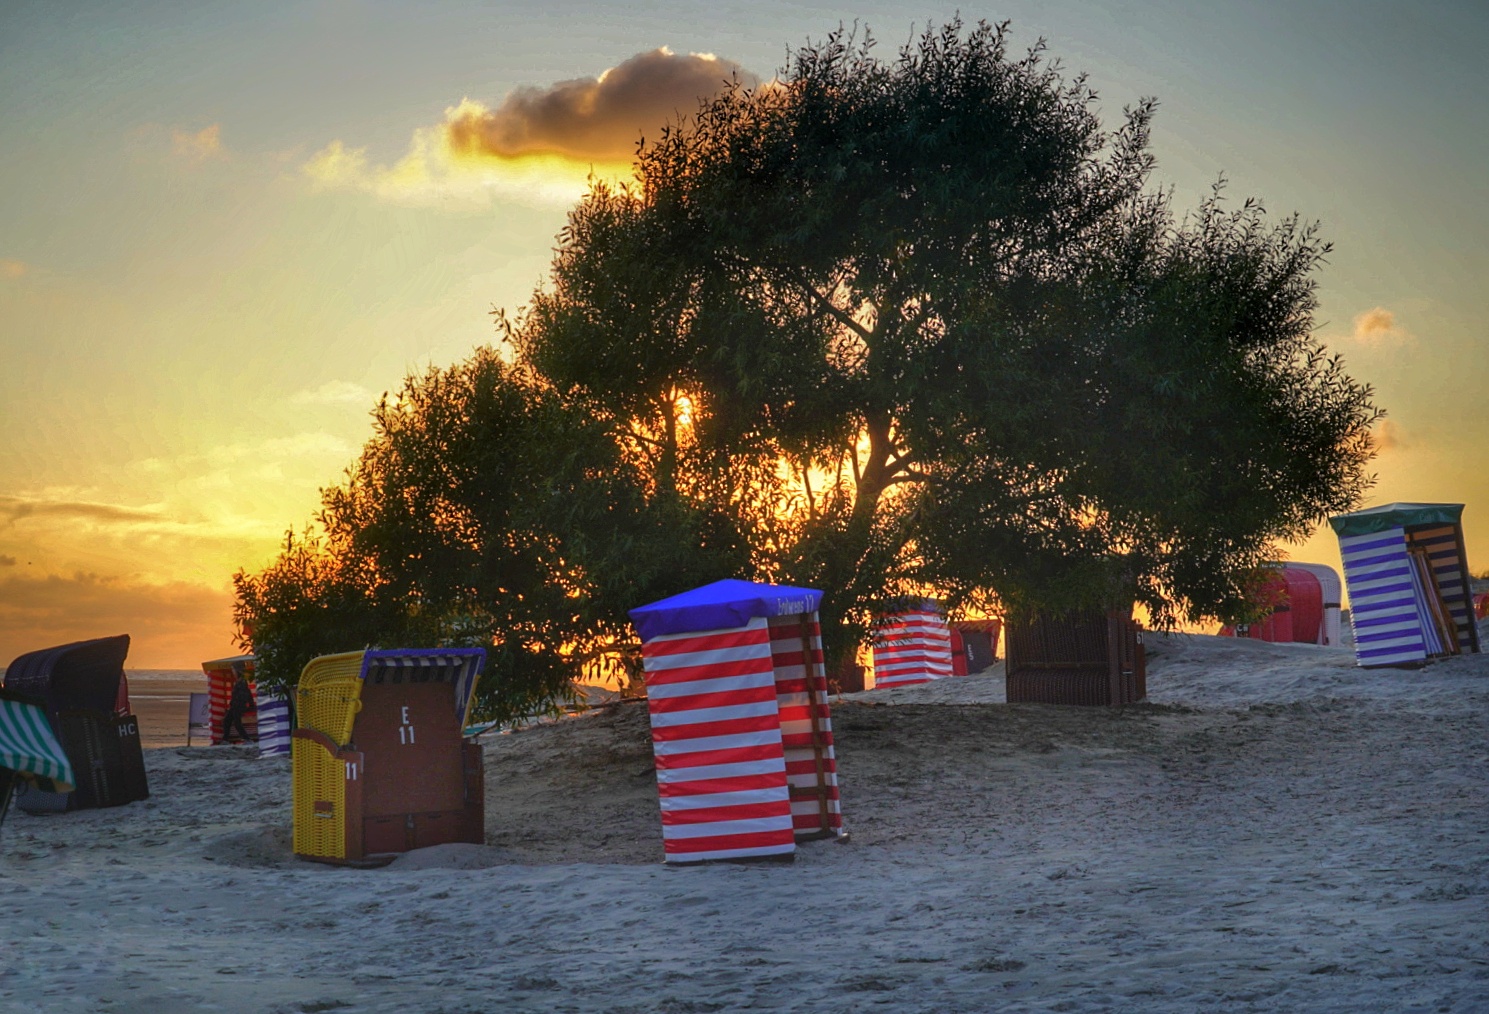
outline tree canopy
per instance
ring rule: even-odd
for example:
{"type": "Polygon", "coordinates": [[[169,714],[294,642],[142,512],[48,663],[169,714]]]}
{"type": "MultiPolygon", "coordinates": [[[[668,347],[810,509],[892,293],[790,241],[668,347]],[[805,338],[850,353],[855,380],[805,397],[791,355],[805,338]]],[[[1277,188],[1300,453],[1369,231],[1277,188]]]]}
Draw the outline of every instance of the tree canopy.
{"type": "MultiPolygon", "coordinates": [[[[1272,223],[1255,200],[1228,210],[1222,187],[1185,217],[1149,188],[1151,100],[1127,109],[1115,129],[1102,128],[1093,91],[1034,50],[1011,57],[1006,26],[950,24],[921,34],[887,62],[875,57],[871,40],[840,32],[797,51],[777,79],[752,90],[735,85],[638,150],[634,184],[593,186],[561,232],[549,281],[519,313],[499,315],[502,349],[410,382],[400,402],[378,408],[377,433],[344,485],[325,493],[321,554],[330,554],[400,622],[462,616],[514,657],[509,679],[541,671],[534,694],[549,694],[586,653],[624,636],[624,609],[716,576],[756,577],[821,588],[828,650],[841,659],[863,640],[873,616],[904,596],[935,593],[951,605],[1038,612],[1138,600],[1161,622],[1238,614],[1253,569],[1330,513],[1354,507],[1369,482],[1371,395],[1313,335],[1314,274],[1329,248],[1297,215],[1272,223]]],[[[241,615],[261,616],[257,592],[297,559],[289,553],[269,572],[239,578],[241,615]]]]}

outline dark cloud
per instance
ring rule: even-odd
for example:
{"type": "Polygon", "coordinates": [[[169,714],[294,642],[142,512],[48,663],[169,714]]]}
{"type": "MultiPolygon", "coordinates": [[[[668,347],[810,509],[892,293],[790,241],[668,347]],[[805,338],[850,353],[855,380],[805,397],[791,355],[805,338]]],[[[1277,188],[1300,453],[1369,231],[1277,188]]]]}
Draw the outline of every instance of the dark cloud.
{"type": "Polygon", "coordinates": [[[25,652],[82,639],[125,633],[132,635],[129,668],[192,668],[205,659],[232,653],[231,595],[228,591],[182,582],[151,584],[123,578],[80,572],[71,576],[35,576],[13,573],[0,579],[0,666],[25,652]]]}
{"type": "Polygon", "coordinates": [[[718,94],[734,76],[746,87],[758,84],[758,78],[732,61],[701,54],[677,55],[664,48],[636,55],[597,77],[563,81],[546,88],[524,87],[514,91],[493,111],[469,100],[450,112],[445,128],[449,148],[458,155],[510,157],[527,154],[548,153],[600,160],[630,160],[640,136],[655,137],[662,125],[695,111],[700,99],[718,94]]]}
{"type": "Polygon", "coordinates": [[[157,521],[161,519],[159,512],[149,508],[135,508],[103,503],[82,501],[41,500],[10,496],[0,496],[0,517],[11,523],[30,517],[47,517],[84,520],[113,523],[124,522],[157,521]]]}

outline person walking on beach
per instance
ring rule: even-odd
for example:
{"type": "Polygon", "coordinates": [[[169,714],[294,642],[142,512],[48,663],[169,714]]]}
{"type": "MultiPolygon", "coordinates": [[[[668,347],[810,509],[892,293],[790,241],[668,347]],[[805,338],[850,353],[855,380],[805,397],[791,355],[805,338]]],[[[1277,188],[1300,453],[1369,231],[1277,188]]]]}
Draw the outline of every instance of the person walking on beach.
{"type": "Polygon", "coordinates": [[[249,737],[241,718],[252,706],[252,700],[246,677],[241,673],[236,676],[228,706],[223,718],[222,737],[224,743],[232,742],[232,728],[236,726],[241,741],[247,742],[249,737]]]}

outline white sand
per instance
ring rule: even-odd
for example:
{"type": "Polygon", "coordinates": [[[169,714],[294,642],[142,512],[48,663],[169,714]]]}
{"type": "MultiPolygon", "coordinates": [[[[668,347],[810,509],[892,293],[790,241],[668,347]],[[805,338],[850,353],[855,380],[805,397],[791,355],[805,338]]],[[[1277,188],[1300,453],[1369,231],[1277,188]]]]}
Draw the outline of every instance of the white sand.
{"type": "Polygon", "coordinates": [[[153,799],[126,807],[43,818],[12,812],[0,837],[0,1011],[278,1011],[1066,1011],[1475,1011],[1489,1009],[1489,655],[1452,659],[1415,672],[1357,670],[1348,652],[1202,637],[1148,638],[1150,703],[1118,711],[1003,704],[1000,674],[854,696],[834,707],[850,843],[808,843],[792,865],[663,867],[644,706],[632,704],[490,740],[488,748],[488,846],[449,846],[413,853],[384,870],[358,871],[301,863],[288,853],[288,765],[234,747],[148,750],[153,799]]]}

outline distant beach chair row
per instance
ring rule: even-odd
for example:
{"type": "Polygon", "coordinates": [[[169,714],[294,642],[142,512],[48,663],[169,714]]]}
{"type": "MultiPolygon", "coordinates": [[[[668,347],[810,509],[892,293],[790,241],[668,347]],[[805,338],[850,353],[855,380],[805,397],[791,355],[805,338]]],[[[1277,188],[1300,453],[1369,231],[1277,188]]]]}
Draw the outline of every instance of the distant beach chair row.
{"type": "MultiPolygon", "coordinates": [[[[666,863],[791,857],[804,839],[845,837],[819,614],[821,591],[726,579],[629,611],[641,648],[666,863]]],[[[262,754],[291,753],[294,852],[306,860],[376,865],[408,850],[447,842],[484,843],[484,779],[481,748],[468,726],[486,653],[478,647],[357,651],[313,659],[300,676],[292,703],[257,692],[257,736],[262,754]]],[[[123,665],[130,639],[120,635],[25,654],[10,664],[0,702],[0,789],[32,813],[114,805],[148,797],[137,722],[129,712],[123,665]]],[[[1462,505],[1393,504],[1335,517],[1355,621],[1355,650],[1361,666],[1413,663],[1479,648],[1461,526],[1462,505]]],[[[1146,696],[1142,635],[1128,610],[1015,620],[1006,629],[1007,700],[1089,705],[1122,705],[1146,696]]],[[[958,676],[990,663],[999,633],[996,621],[949,625],[938,602],[928,598],[885,618],[875,636],[874,659],[879,687],[902,687],[958,676]]],[[[1330,645],[1341,641],[1338,576],[1325,566],[1285,564],[1265,590],[1273,614],[1240,635],[1330,645]]],[[[244,655],[204,662],[210,692],[193,696],[192,720],[209,743],[221,743],[233,684],[251,679],[257,659],[244,655]]]]}

